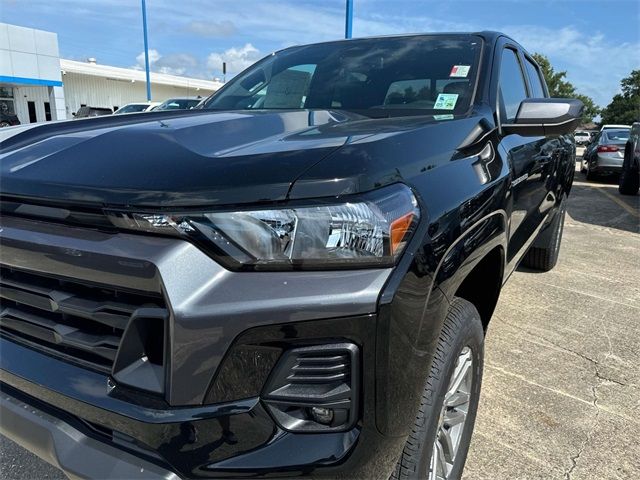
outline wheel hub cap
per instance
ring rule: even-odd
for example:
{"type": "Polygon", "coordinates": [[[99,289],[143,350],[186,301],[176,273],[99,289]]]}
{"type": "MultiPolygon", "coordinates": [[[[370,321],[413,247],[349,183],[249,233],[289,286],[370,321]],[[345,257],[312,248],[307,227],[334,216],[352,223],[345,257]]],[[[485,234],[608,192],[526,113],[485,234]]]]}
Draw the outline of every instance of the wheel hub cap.
{"type": "Polygon", "coordinates": [[[444,480],[448,479],[454,465],[465,426],[470,402],[473,377],[473,363],[472,352],[469,347],[464,347],[458,357],[445,394],[442,408],[440,412],[436,436],[431,457],[428,480],[444,480]]]}

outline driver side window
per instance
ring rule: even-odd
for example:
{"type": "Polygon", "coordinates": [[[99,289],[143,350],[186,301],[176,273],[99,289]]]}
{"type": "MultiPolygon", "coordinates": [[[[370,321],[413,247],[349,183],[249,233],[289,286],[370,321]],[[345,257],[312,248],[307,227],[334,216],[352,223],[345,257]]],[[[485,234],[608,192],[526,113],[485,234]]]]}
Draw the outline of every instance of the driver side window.
{"type": "Polygon", "coordinates": [[[516,51],[509,48],[505,48],[502,53],[502,57],[500,67],[499,86],[498,86],[501,115],[504,123],[512,123],[515,119],[521,102],[527,98],[527,92],[522,70],[516,51]]]}

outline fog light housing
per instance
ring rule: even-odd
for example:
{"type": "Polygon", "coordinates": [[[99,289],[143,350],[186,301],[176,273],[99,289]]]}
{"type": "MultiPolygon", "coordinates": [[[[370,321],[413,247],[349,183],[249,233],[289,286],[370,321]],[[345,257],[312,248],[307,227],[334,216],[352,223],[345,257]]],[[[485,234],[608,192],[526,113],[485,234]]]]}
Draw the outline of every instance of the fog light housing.
{"type": "Polygon", "coordinates": [[[352,428],[357,420],[359,400],[359,351],[357,345],[350,343],[340,343],[300,347],[284,352],[270,376],[263,391],[262,400],[278,425],[286,431],[325,432],[345,431],[352,428]]]}
{"type": "Polygon", "coordinates": [[[325,425],[329,425],[333,422],[334,418],[334,412],[332,409],[321,407],[311,407],[309,410],[311,418],[317,423],[325,425]]]}

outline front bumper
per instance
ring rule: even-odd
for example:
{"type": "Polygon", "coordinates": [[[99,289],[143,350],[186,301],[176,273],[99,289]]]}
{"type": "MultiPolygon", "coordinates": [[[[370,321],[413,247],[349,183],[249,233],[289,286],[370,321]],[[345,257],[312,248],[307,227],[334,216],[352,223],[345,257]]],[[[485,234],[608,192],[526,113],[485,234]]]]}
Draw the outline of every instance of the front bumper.
{"type": "MultiPolygon", "coordinates": [[[[57,466],[70,476],[80,478],[172,478],[174,472],[181,478],[241,478],[301,476],[356,478],[386,477],[393,466],[404,443],[404,438],[383,436],[375,427],[374,379],[371,375],[363,379],[362,420],[351,430],[343,432],[312,434],[286,432],[280,429],[265,410],[259,398],[251,398],[229,403],[183,408],[142,406],[139,398],[114,396],[107,376],[56,360],[5,339],[0,339],[1,360],[0,383],[3,410],[0,432],[57,466]],[[145,469],[141,477],[129,472],[133,465],[145,469]]],[[[337,324],[320,325],[315,321],[297,325],[302,335],[313,335],[312,329],[336,328],[337,324]]],[[[370,318],[346,320],[353,333],[358,331],[370,318]]],[[[374,351],[365,352],[364,361],[370,364],[374,361],[374,351]]]]}
{"type": "Polygon", "coordinates": [[[385,477],[393,467],[405,440],[401,435],[383,436],[376,424],[376,342],[378,298],[392,271],[388,269],[329,272],[228,272],[189,243],[174,239],[109,233],[4,216],[0,233],[3,266],[136,290],[161,292],[170,310],[166,391],[161,398],[113,383],[112,376],[38,351],[13,339],[0,338],[0,380],[6,399],[7,422],[3,417],[0,430],[72,476],[87,478],[135,478],[128,468],[141,465],[150,476],[202,478],[311,475],[365,478],[385,477]],[[207,393],[231,348],[247,332],[247,342],[267,340],[283,345],[334,339],[351,341],[359,345],[364,367],[361,381],[360,422],[348,432],[312,434],[291,433],[281,430],[266,411],[257,393],[231,396],[214,403],[207,402],[207,393]]]}
{"type": "Polygon", "coordinates": [[[154,464],[88,436],[67,422],[11,395],[5,387],[0,398],[0,413],[3,434],[49,463],[59,468],[71,479],[89,477],[99,479],[112,478],[141,479],[156,479],[179,480],[176,474],[158,465],[154,464]]]}

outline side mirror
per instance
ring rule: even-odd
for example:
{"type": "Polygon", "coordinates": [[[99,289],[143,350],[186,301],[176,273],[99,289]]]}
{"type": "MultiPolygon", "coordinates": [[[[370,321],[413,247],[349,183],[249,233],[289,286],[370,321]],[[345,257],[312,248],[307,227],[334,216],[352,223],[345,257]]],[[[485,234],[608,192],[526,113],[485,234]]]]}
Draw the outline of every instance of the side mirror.
{"type": "Polygon", "coordinates": [[[527,99],[522,101],[518,110],[514,123],[502,124],[502,131],[509,134],[518,134],[524,136],[564,135],[572,132],[580,125],[584,105],[580,100],[574,99],[543,98],[539,99],[527,99]]]}

